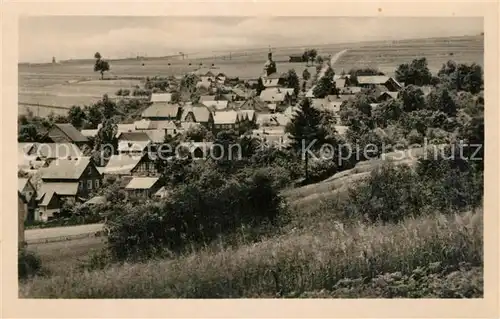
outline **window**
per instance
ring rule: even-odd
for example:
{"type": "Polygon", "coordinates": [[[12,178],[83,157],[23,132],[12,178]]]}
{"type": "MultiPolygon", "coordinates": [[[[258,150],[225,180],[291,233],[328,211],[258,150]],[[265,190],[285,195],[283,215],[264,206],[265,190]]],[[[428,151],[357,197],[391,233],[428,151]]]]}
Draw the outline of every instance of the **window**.
{"type": "Polygon", "coordinates": [[[91,190],[92,188],[92,183],[93,185],[92,180],[88,180],[87,182],[87,186],[88,190],[91,190]]]}
{"type": "Polygon", "coordinates": [[[79,181],[79,190],[83,190],[84,182],[83,181],[79,181]]]}
{"type": "Polygon", "coordinates": [[[99,179],[96,179],[95,182],[95,187],[96,189],[99,188],[99,181],[100,183],[99,179]]]}

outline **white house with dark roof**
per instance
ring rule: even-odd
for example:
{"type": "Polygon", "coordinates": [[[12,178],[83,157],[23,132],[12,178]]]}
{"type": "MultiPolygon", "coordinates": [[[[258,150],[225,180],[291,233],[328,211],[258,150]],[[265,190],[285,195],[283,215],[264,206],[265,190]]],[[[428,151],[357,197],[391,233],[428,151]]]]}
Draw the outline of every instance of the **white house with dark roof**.
{"type": "Polygon", "coordinates": [[[35,186],[31,183],[30,178],[18,178],[18,192],[22,194],[26,201],[26,213],[25,220],[39,220],[35,214],[36,204],[36,200],[37,194],[35,186]]]}

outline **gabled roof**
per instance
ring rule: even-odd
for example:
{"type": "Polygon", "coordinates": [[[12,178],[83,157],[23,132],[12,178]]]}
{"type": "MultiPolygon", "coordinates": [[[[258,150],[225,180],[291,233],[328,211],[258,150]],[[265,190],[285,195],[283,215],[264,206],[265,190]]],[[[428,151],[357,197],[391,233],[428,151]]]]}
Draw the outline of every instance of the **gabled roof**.
{"type": "Polygon", "coordinates": [[[287,91],[277,88],[267,88],[261,92],[259,97],[262,101],[267,102],[281,102],[285,100],[288,93],[287,91]]]}
{"type": "Polygon", "coordinates": [[[258,112],[261,112],[267,109],[267,104],[260,99],[259,97],[252,97],[248,99],[240,106],[240,109],[249,109],[254,110],[258,112]]]}
{"type": "Polygon", "coordinates": [[[143,156],[144,155],[117,154],[119,155],[112,155],[109,160],[103,171],[104,174],[112,174],[125,175],[130,174],[132,169],[135,168],[143,156]]]}
{"type": "MultiPolygon", "coordinates": [[[[163,143],[165,138],[165,129],[154,129],[152,130],[145,130],[144,132],[148,135],[149,139],[152,143],[163,143]]],[[[174,124],[175,130],[176,128],[174,124]]]]}
{"type": "Polygon", "coordinates": [[[252,120],[255,116],[256,114],[254,110],[240,110],[238,111],[240,118],[240,120],[252,120]]]}
{"type": "Polygon", "coordinates": [[[88,138],[89,137],[95,137],[98,133],[99,130],[97,129],[83,129],[80,131],[82,135],[88,138]]]}
{"type": "Polygon", "coordinates": [[[183,111],[181,121],[185,121],[187,115],[191,112],[193,113],[196,122],[205,123],[209,121],[211,113],[209,109],[205,106],[204,105],[200,105],[192,106],[194,105],[190,105],[185,107],[183,111]]]}
{"type": "Polygon", "coordinates": [[[133,177],[131,181],[129,182],[125,188],[126,189],[130,190],[135,189],[149,189],[155,185],[159,180],[159,178],[155,177],[133,177]]]}
{"type": "Polygon", "coordinates": [[[134,126],[136,130],[142,130],[151,129],[153,121],[145,119],[140,119],[142,120],[136,121],[134,122],[134,126]]]}
{"type": "Polygon", "coordinates": [[[153,102],[170,102],[172,98],[172,93],[152,93],[150,101],[153,102]]]}
{"type": "Polygon", "coordinates": [[[389,79],[391,77],[379,75],[373,75],[371,76],[357,76],[357,80],[358,84],[382,84],[386,83],[389,79]]]}
{"type": "Polygon", "coordinates": [[[118,140],[121,141],[149,141],[149,137],[147,133],[143,131],[135,131],[133,132],[123,132],[118,136],[118,140]]]}
{"type": "Polygon", "coordinates": [[[151,125],[149,130],[163,130],[167,129],[168,130],[172,130],[177,129],[177,127],[173,120],[163,120],[161,121],[151,121],[151,125]]]}
{"type": "MultiPolygon", "coordinates": [[[[78,189],[78,182],[43,182],[38,192],[38,196],[37,200],[41,200],[43,198],[43,203],[46,201],[50,201],[51,197],[55,194],[62,196],[76,196],[78,189]]],[[[44,205],[40,204],[42,206],[47,206],[48,202],[44,205]]]]}
{"type": "Polygon", "coordinates": [[[212,107],[218,110],[226,109],[228,105],[228,101],[219,100],[217,101],[214,100],[210,101],[204,101],[201,103],[207,107],[212,107]]]}
{"type": "Polygon", "coordinates": [[[225,111],[215,112],[214,115],[214,124],[235,124],[238,120],[238,112],[234,111],[235,110],[231,110],[229,111],[225,111]]]}
{"type": "Polygon", "coordinates": [[[384,91],[386,92],[382,92],[379,96],[380,97],[387,95],[392,98],[395,99],[397,99],[399,95],[399,94],[400,93],[396,92],[384,91]]]}
{"type": "Polygon", "coordinates": [[[41,143],[36,146],[37,147],[32,149],[31,155],[42,158],[69,158],[67,157],[74,158],[78,158],[83,156],[83,154],[76,144],[68,143],[41,143]]]}
{"type": "Polygon", "coordinates": [[[26,155],[30,154],[33,149],[36,148],[37,144],[38,143],[18,143],[18,154],[21,155],[23,154],[26,155]]]}
{"type": "Polygon", "coordinates": [[[89,157],[82,157],[77,159],[57,159],[51,162],[49,166],[43,170],[42,178],[43,180],[50,179],[57,179],[78,180],[89,165],[93,165],[89,157]]]}
{"type": "Polygon", "coordinates": [[[142,112],[142,118],[153,118],[158,117],[173,118],[177,117],[177,115],[179,111],[179,105],[177,104],[173,104],[162,102],[157,102],[159,103],[155,103],[142,112]]]}
{"type": "Polygon", "coordinates": [[[146,141],[130,141],[126,140],[120,141],[118,143],[118,151],[121,152],[143,152],[148,146],[151,143],[148,138],[148,140],[146,141]]]}
{"type": "Polygon", "coordinates": [[[269,79],[263,79],[263,83],[264,87],[274,87],[279,86],[279,79],[271,79],[267,78],[269,79]]]}
{"type": "Polygon", "coordinates": [[[202,103],[206,101],[215,101],[215,95],[202,95],[201,97],[200,95],[199,103],[202,103]]]}
{"type": "MultiPolygon", "coordinates": [[[[76,129],[72,124],[68,123],[57,123],[52,126],[56,127],[60,130],[73,142],[88,142],[87,138],[81,134],[81,132],[76,129]]],[[[50,130],[49,132],[49,138],[50,136],[50,130]]]]}
{"type": "Polygon", "coordinates": [[[25,187],[28,183],[29,179],[27,178],[18,178],[18,191],[22,192],[25,187]]]}

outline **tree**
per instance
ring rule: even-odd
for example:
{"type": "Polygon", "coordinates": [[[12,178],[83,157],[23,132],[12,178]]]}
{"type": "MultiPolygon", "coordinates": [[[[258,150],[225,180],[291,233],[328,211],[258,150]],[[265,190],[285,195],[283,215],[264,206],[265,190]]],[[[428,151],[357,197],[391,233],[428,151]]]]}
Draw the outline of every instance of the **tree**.
{"type": "Polygon", "coordinates": [[[262,91],[265,90],[265,86],[264,85],[261,77],[260,76],[257,83],[256,94],[258,97],[262,91]]]}
{"type": "Polygon", "coordinates": [[[96,52],[94,56],[94,57],[96,60],[94,66],[94,72],[100,72],[101,74],[101,79],[103,79],[103,73],[110,70],[109,62],[102,60],[102,57],[100,53],[98,52],[96,52]]]}
{"type": "Polygon", "coordinates": [[[431,84],[432,79],[432,75],[428,67],[427,61],[425,57],[419,59],[415,59],[409,64],[400,64],[396,71],[396,80],[403,82],[407,85],[415,85],[419,86],[431,84]]]}
{"type": "Polygon", "coordinates": [[[94,143],[94,147],[92,157],[95,163],[100,164],[99,166],[104,166],[107,162],[111,156],[117,152],[118,141],[116,136],[118,131],[117,126],[111,119],[105,119],[103,126],[99,130],[95,138],[94,143]]]}
{"type": "Polygon", "coordinates": [[[467,91],[476,94],[482,90],[483,82],[483,72],[481,66],[474,63],[470,65],[464,64],[458,64],[451,60],[442,66],[438,73],[439,81],[449,88],[459,91],[467,91]]]}
{"type": "Polygon", "coordinates": [[[174,103],[179,103],[181,100],[181,96],[179,92],[177,91],[172,93],[171,102],[174,103]]]}
{"type": "Polygon", "coordinates": [[[79,129],[82,128],[85,120],[86,115],[83,109],[79,106],[72,106],[69,111],[68,114],[68,121],[74,126],[79,129]]]}
{"type": "Polygon", "coordinates": [[[295,95],[297,95],[299,93],[300,87],[299,79],[294,69],[291,69],[287,72],[286,77],[286,84],[288,88],[293,88],[294,90],[295,95]]]}
{"type": "Polygon", "coordinates": [[[409,85],[404,87],[400,92],[400,96],[403,103],[403,110],[406,112],[417,111],[415,110],[425,109],[426,105],[425,100],[423,93],[421,89],[413,85],[409,85]]]}
{"type": "Polygon", "coordinates": [[[311,77],[311,75],[307,68],[305,68],[302,74],[302,77],[305,82],[307,82],[311,77]]]}
{"type": "Polygon", "coordinates": [[[98,104],[94,104],[90,106],[85,106],[84,110],[86,114],[85,119],[86,117],[87,121],[89,127],[87,128],[96,129],[101,122],[102,122],[103,116],[102,112],[98,104]]]}
{"type": "Polygon", "coordinates": [[[322,116],[321,112],[313,107],[312,106],[309,99],[306,99],[302,101],[299,109],[286,128],[286,132],[290,133],[292,142],[291,144],[291,148],[302,153],[302,157],[304,161],[305,175],[306,182],[309,180],[309,173],[308,169],[309,163],[309,154],[308,149],[312,150],[316,150],[323,145],[326,139],[326,133],[322,124],[322,116]]]}
{"type": "Polygon", "coordinates": [[[335,73],[334,73],[333,69],[329,67],[325,73],[324,76],[319,79],[313,91],[313,95],[317,98],[324,98],[328,95],[331,94],[334,90],[334,85],[333,78],[335,73]]]}
{"type": "Polygon", "coordinates": [[[27,125],[22,125],[19,127],[18,136],[18,142],[37,142],[41,139],[41,135],[38,132],[37,127],[33,124],[25,124],[27,125]]]}
{"type": "Polygon", "coordinates": [[[316,56],[315,60],[316,64],[321,64],[319,65],[323,64],[324,60],[323,62],[323,57],[319,55],[317,56],[316,56]]]}
{"type": "Polygon", "coordinates": [[[451,95],[449,89],[443,86],[439,86],[434,90],[430,93],[427,99],[428,101],[428,105],[431,110],[444,112],[446,114],[453,117],[457,114],[457,106],[455,101],[451,95]]]}

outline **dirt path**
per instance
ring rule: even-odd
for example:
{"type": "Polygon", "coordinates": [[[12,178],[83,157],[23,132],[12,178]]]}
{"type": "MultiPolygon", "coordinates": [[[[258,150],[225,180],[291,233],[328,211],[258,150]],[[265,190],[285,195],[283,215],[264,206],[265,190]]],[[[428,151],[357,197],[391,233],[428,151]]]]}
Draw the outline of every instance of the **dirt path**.
{"type": "Polygon", "coordinates": [[[97,232],[103,229],[103,224],[90,224],[86,225],[71,226],[61,227],[46,228],[34,229],[29,229],[25,231],[25,239],[27,243],[36,243],[48,241],[54,241],[63,240],[80,237],[92,234],[97,232]]]}
{"type": "MultiPolygon", "coordinates": [[[[330,60],[330,64],[333,69],[334,64],[337,62],[340,57],[348,51],[348,49],[345,49],[341,51],[332,56],[330,60]]],[[[328,68],[328,64],[325,63],[318,77],[318,80],[323,77],[325,73],[328,68]]]]}

